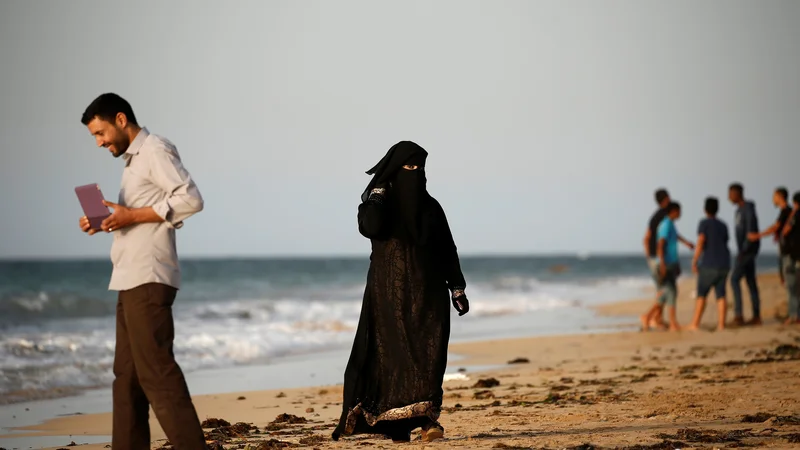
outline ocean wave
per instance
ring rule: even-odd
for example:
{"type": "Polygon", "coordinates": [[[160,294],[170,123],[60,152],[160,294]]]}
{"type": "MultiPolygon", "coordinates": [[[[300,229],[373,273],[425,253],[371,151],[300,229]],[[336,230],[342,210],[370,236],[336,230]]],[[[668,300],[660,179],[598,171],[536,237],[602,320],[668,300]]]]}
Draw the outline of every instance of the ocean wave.
{"type": "Polygon", "coordinates": [[[0,324],[15,323],[21,321],[83,317],[93,317],[106,316],[115,312],[115,304],[106,298],[92,297],[69,291],[41,291],[37,292],[13,292],[0,295],[0,324]]]}
{"type": "MultiPolygon", "coordinates": [[[[195,302],[183,300],[180,293],[174,308],[177,336],[174,346],[176,358],[185,371],[248,364],[269,363],[279,357],[347,348],[351,343],[359,317],[363,285],[339,285],[322,289],[280,293],[274,297],[195,302]]],[[[89,309],[96,314],[75,319],[78,313],[62,315],[68,320],[54,320],[8,326],[0,335],[0,402],[14,401],[22,393],[107,386],[113,378],[111,371],[114,353],[115,335],[112,302],[105,301],[102,307],[89,300],[89,309]]],[[[650,281],[645,278],[612,278],[555,283],[524,276],[502,276],[474,283],[467,289],[472,311],[462,320],[475,321],[500,315],[516,315],[575,307],[633,296],[650,281]]],[[[81,307],[68,296],[56,297],[44,294],[25,302],[14,296],[13,304],[33,315],[47,311],[44,317],[52,317],[56,312],[81,307]]]]}

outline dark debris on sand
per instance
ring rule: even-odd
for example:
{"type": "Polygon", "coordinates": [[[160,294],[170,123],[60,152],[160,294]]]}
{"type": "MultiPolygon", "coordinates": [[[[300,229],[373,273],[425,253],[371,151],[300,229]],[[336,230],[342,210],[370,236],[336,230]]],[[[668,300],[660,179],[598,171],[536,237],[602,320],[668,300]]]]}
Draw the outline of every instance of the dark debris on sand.
{"type": "Polygon", "coordinates": [[[756,364],[776,362],[791,361],[800,360],[800,347],[792,344],[780,344],[771,351],[765,353],[761,351],[761,356],[745,361],[741,360],[730,360],[720,364],[723,366],[734,366],[750,364],[756,364]]]}
{"type": "Polygon", "coordinates": [[[789,344],[782,344],[777,346],[773,352],[774,356],[783,356],[800,357],[800,349],[797,345],[789,344]]]}
{"type": "Polygon", "coordinates": [[[494,398],[495,396],[493,392],[489,390],[482,390],[474,392],[473,397],[475,399],[481,400],[486,399],[494,398]]]}
{"type": "Polygon", "coordinates": [[[596,379],[591,379],[579,380],[579,386],[597,386],[599,385],[614,386],[621,384],[620,380],[613,378],[598,378],[596,379]]]}
{"type": "Polygon", "coordinates": [[[550,387],[551,392],[557,392],[566,391],[572,389],[572,387],[564,385],[554,385],[550,387]]]}
{"type": "Polygon", "coordinates": [[[763,423],[771,420],[771,425],[800,425],[800,416],[794,415],[780,415],[762,412],[743,416],[741,423],[763,423]]]}
{"type": "Polygon", "coordinates": [[[299,439],[299,443],[303,445],[317,445],[322,444],[330,440],[329,438],[319,435],[314,435],[299,439]]]}
{"type": "Polygon", "coordinates": [[[270,440],[253,443],[255,444],[254,450],[272,450],[276,449],[293,448],[298,446],[290,442],[282,441],[274,439],[270,439],[270,440]]]}
{"type": "MultiPolygon", "coordinates": [[[[273,421],[268,424],[265,428],[266,431],[276,431],[283,430],[297,424],[305,424],[309,422],[306,418],[286,413],[282,413],[277,416],[273,421]]],[[[284,432],[280,434],[300,434],[298,433],[290,433],[284,432]]]]}
{"type": "Polygon", "coordinates": [[[632,383],[639,383],[644,382],[652,378],[658,377],[659,376],[655,373],[651,372],[648,372],[638,377],[634,377],[629,381],[632,383]]]}
{"type": "Polygon", "coordinates": [[[629,446],[623,447],[617,450],[678,450],[687,447],[685,443],[678,441],[664,440],[658,443],[646,445],[638,444],[639,445],[629,446]]]}
{"type": "Polygon", "coordinates": [[[776,416],[769,413],[760,412],[750,415],[745,415],[740,422],[745,423],[761,423],[765,422],[771,418],[776,416]]]}
{"type": "Polygon", "coordinates": [[[792,433],[786,435],[780,436],[789,442],[790,443],[800,443],[800,433],[792,433]]]}
{"type": "Polygon", "coordinates": [[[227,421],[223,419],[215,418],[208,418],[201,423],[201,427],[205,429],[216,428],[232,425],[227,421]]]}
{"type": "Polygon", "coordinates": [[[479,379],[473,386],[473,388],[491,388],[499,386],[500,384],[499,380],[495,378],[487,378],[485,379],[479,379]]]}
{"type": "Polygon", "coordinates": [[[510,445],[502,443],[496,443],[492,448],[498,449],[513,450],[533,450],[533,448],[531,447],[525,447],[510,445]]]}
{"type": "MultiPolygon", "coordinates": [[[[205,434],[206,440],[214,442],[209,444],[210,450],[224,450],[223,443],[231,443],[232,439],[241,439],[254,438],[256,434],[261,434],[260,429],[252,424],[240,422],[232,425],[224,419],[210,418],[202,422],[203,428],[213,428],[205,434]]],[[[268,433],[272,435],[304,435],[300,440],[300,445],[294,443],[272,438],[268,440],[249,442],[248,444],[240,443],[237,448],[245,448],[253,450],[265,450],[291,448],[302,446],[315,446],[327,440],[323,436],[314,436],[314,430],[330,428],[326,424],[299,429],[291,429],[277,433],[268,433]]],[[[281,413],[265,427],[264,432],[287,429],[296,425],[309,423],[307,418],[285,413],[281,413]]],[[[162,448],[166,450],[173,447],[166,444],[162,448]]]]}
{"type": "Polygon", "coordinates": [[[283,413],[275,417],[277,418],[270,423],[275,424],[282,423],[293,424],[304,424],[309,422],[306,418],[286,413],[283,413]]]}
{"type": "Polygon", "coordinates": [[[603,388],[593,392],[566,392],[560,393],[551,391],[540,403],[561,405],[568,404],[576,404],[589,405],[598,403],[619,402],[628,401],[633,393],[632,391],[628,390],[620,392],[616,392],[610,388],[603,388]]]}
{"type": "Polygon", "coordinates": [[[648,445],[638,444],[633,446],[615,447],[603,447],[588,443],[581,444],[576,446],[566,447],[565,450],[679,450],[688,446],[684,443],[679,441],[663,440],[660,442],[648,445]]]}
{"type": "Polygon", "coordinates": [[[686,429],[680,429],[675,435],[671,435],[664,433],[658,434],[658,438],[667,439],[682,440],[695,443],[718,443],[739,442],[743,439],[757,436],[752,433],[750,429],[734,430],[729,431],[711,430],[701,430],[688,428],[686,429]]]}
{"type": "Polygon", "coordinates": [[[254,425],[241,422],[231,425],[221,426],[210,431],[205,434],[206,440],[218,440],[225,441],[231,438],[241,438],[250,436],[253,433],[257,433],[259,430],[254,425]]]}
{"type": "Polygon", "coordinates": [[[507,362],[507,364],[511,365],[512,364],[526,364],[530,362],[528,358],[520,357],[518,357],[514,359],[507,362]]]}

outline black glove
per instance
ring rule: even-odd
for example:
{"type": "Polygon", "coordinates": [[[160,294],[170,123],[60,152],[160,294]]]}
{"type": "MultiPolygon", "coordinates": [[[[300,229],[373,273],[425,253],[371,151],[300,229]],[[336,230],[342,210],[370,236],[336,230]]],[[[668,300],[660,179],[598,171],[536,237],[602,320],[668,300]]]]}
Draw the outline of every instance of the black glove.
{"type": "Polygon", "coordinates": [[[466,295],[464,294],[452,298],[452,303],[454,307],[459,314],[457,315],[462,316],[469,312],[469,302],[466,295]]]}
{"type": "Polygon", "coordinates": [[[386,193],[386,189],[384,185],[379,185],[372,189],[368,197],[368,201],[372,201],[379,204],[383,204],[386,193]]]}

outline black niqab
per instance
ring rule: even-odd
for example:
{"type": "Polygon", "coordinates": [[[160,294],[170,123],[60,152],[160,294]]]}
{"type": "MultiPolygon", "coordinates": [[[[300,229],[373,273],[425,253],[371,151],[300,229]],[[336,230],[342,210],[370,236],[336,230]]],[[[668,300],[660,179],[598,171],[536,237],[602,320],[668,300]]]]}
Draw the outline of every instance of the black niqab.
{"type": "Polygon", "coordinates": [[[418,244],[424,244],[427,239],[425,215],[430,197],[426,188],[427,182],[424,168],[428,154],[423,148],[411,141],[401,141],[393,146],[379,163],[366,173],[372,174],[373,178],[362,195],[362,201],[366,201],[373,188],[380,186],[388,189],[387,195],[393,204],[397,219],[395,235],[403,235],[418,244]],[[413,165],[419,167],[414,170],[403,169],[403,165],[413,165]]]}
{"type": "Polygon", "coordinates": [[[372,168],[365,173],[374,176],[361,196],[362,203],[367,200],[372,190],[378,186],[387,187],[402,168],[403,165],[412,164],[423,167],[428,154],[424,149],[415,143],[410,141],[401,141],[391,147],[384,157],[372,168]]]}

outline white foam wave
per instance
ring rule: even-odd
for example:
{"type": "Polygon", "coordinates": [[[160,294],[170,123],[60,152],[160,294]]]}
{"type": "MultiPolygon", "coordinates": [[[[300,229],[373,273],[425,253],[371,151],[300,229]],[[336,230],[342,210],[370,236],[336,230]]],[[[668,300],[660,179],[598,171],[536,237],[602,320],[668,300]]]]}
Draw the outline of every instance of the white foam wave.
{"type": "Polygon", "coordinates": [[[445,374],[443,380],[444,382],[453,381],[468,381],[470,378],[466,375],[462,373],[455,373],[453,374],[445,374]]]}
{"type": "MultiPolygon", "coordinates": [[[[290,297],[197,303],[175,303],[176,337],[174,348],[177,359],[185,371],[242,364],[263,363],[282,356],[344,348],[351,344],[360,312],[362,287],[340,291],[334,296],[296,299],[290,297]]],[[[47,323],[47,330],[31,326],[6,329],[0,337],[0,401],[11,392],[62,387],[91,387],[110,383],[115,341],[113,316],[47,323]]],[[[509,276],[471,285],[468,289],[472,312],[462,319],[473,321],[492,316],[529,313],[567,308],[636,296],[650,281],[645,278],[620,278],[578,283],[546,283],[530,277],[509,276]]]]}

